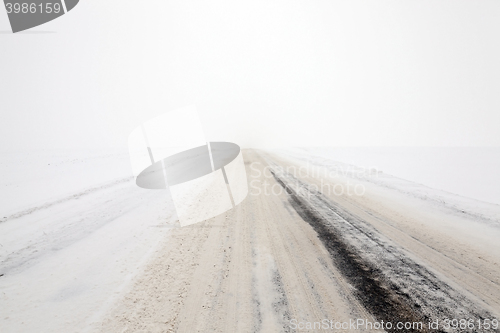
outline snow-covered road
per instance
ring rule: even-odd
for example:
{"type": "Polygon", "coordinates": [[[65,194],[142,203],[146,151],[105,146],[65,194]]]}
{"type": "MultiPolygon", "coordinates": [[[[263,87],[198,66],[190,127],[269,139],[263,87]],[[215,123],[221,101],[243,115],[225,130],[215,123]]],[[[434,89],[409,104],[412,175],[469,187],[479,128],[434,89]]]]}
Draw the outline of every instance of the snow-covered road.
{"type": "Polygon", "coordinates": [[[127,173],[126,156],[104,155],[99,158],[78,160],[64,158],[59,161],[60,170],[47,167],[36,176],[38,164],[23,165],[25,171],[33,172],[28,180],[15,170],[10,170],[13,177],[4,180],[2,198],[14,204],[2,207],[0,231],[0,327],[2,332],[192,332],[197,330],[205,332],[293,332],[296,324],[332,319],[343,322],[355,319],[374,321],[425,321],[437,319],[498,319],[500,312],[500,206],[470,199],[394,177],[373,169],[361,168],[325,157],[303,153],[277,153],[244,151],[250,193],[245,201],[232,210],[199,224],[180,228],[166,192],[138,188],[127,173]],[[31,188],[40,190],[25,197],[18,195],[31,188]]]}

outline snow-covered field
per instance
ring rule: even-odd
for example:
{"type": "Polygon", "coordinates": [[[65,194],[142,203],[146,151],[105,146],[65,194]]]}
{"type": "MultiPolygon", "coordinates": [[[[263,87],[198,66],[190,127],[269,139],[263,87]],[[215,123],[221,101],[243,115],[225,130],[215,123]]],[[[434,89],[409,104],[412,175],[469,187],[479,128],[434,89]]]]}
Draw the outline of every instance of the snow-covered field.
{"type": "Polygon", "coordinates": [[[341,162],[367,168],[374,168],[387,174],[430,187],[463,196],[500,205],[500,147],[348,147],[323,147],[317,148],[294,149],[294,151],[303,152],[341,162]]]}
{"type": "Polygon", "coordinates": [[[132,176],[127,151],[113,150],[81,150],[67,151],[63,150],[43,151],[0,152],[0,197],[2,204],[0,208],[0,218],[5,218],[12,214],[31,208],[43,205],[91,188],[101,186],[107,183],[132,176]]]}
{"type": "Polygon", "coordinates": [[[0,332],[59,332],[82,331],[109,305],[116,294],[137,271],[156,243],[163,238],[168,229],[164,228],[173,218],[169,199],[163,191],[149,191],[136,187],[131,176],[128,154],[101,151],[72,153],[58,152],[41,152],[26,154],[5,154],[1,156],[1,177],[0,264],[0,332]]]}

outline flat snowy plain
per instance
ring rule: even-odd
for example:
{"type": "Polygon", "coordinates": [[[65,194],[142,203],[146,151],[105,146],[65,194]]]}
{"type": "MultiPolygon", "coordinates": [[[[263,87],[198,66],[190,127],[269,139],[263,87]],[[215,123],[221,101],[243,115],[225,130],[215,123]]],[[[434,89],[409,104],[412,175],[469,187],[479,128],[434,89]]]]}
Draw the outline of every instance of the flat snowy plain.
{"type": "Polygon", "coordinates": [[[162,239],[167,230],[156,226],[172,219],[172,210],[165,192],[147,191],[135,186],[130,169],[128,154],[107,151],[89,152],[59,152],[8,153],[2,155],[1,164],[0,265],[0,312],[2,316],[0,326],[2,332],[60,332],[83,331],[106,306],[136,272],[141,263],[155,247],[155,243],[162,239]]]}

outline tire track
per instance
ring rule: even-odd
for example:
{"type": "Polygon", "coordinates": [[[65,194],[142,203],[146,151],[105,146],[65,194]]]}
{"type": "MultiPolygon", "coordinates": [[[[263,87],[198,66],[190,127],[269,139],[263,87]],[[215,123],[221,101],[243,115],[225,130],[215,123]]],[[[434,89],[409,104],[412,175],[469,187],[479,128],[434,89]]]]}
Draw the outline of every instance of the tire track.
{"type": "Polygon", "coordinates": [[[99,186],[86,189],[82,191],[62,198],[51,202],[46,203],[42,205],[29,208],[10,215],[1,219],[0,218],[0,223],[19,218],[41,210],[47,209],[53,206],[73,200],[78,199],[81,197],[89,195],[102,190],[111,188],[115,186],[130,182],[135,178],[132,177],[125,177],[99,186]]]}
{"type": "Polygon", "coordinates": [[[276,163],[268,161],[274,169],[272,173],[277,182],[285,189],[289,196],[289,202],[299,215],[314,228],[331,255],[335,265],[346,279],[355,289],[355,295],[367,309],[371,313],[379,320],[395,322],[421,322],[425,324],[422,329],[407,330],[411,332],[428,332],[426,325],[429,320],[449,318],[460,318],[475,319],[492,318],[491,314],[469,300],[445,283],[439,280],[432,272],[410,259],[398,248],[385,239],[365,223],[340,207],[334,205],[318,191],[310,191],[304,183],[289,174],[277,172],[276,163]]]}

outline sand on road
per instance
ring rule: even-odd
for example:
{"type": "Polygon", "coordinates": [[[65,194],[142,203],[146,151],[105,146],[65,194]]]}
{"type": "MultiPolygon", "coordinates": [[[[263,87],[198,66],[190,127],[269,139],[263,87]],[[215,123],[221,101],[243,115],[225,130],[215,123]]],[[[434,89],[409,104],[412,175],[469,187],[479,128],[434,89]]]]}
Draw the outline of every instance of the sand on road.
{"type": "MultiPolygon", "coordinates": [[[[329,177],[308,174],[291,176],[277,172],[280,166],[298,166],[301,162],[251,150],[243,152],[250,184],[249,196],[234,209],[204,222],[182,228],[175,225],[164,225],[171,230],[151,259],[104,318],[94,323],[93,330],[103,332],[290,332],[299,330],[297,324],[324,323],[324,319],[342,323],[360,319],[371,322],[383,320],[427,320],[454,315],[492,319],[500,313],[499,248],[492,240],[499,233],[494,218],[456,212],[448,206],[440,205],[363,178],[329,177]],[[301,186],[316,184],[318,189],[326,182],[345,185],[346,180],[365,185],[363,195],[355,195],[314,192],[299,195],[301,186]],[[447,227],[456,223],[459,227],[469,222],[481,225],[467,242],[467,228],[458,229],[453,235],[446,234],[447,227]],[[479,246],[474,240],[482,233],[489,234],[479,246]]],[[[372,331],[361,327],[344,331],[372,331]]],[[[406,331],[433,331],[424,327],[406,331]]]]}

